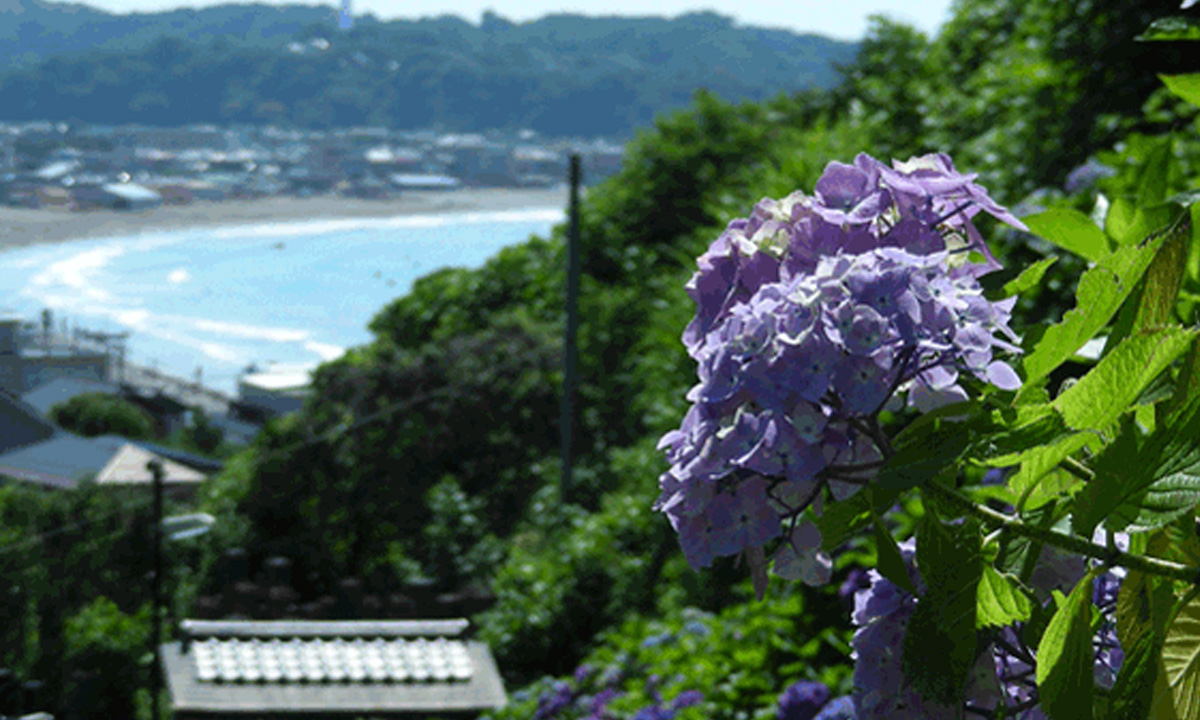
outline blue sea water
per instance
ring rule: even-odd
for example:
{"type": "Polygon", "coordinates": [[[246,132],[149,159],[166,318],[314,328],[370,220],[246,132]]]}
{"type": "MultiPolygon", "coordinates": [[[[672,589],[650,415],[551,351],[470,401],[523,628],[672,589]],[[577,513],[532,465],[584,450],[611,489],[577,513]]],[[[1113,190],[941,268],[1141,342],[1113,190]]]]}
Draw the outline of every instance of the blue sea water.
{"type": "Polygon", "coordinates": [[[201,367],[204,385],[233,394],[238,374],[250,364],[313,367],[371,339],[367,324],[384,305],[409,291],[415,279],[443,267],[478,267],[502,248],[522,242],[534,234],[544,235],[564,217],[560,209],[531,209],[496,212],[317,221],[185,230],[24,248],[0,252],[0,308],[36,323],[44,307],[78,327],[109,332],[130,331],[128,361],[191,380],[201,367]]]}

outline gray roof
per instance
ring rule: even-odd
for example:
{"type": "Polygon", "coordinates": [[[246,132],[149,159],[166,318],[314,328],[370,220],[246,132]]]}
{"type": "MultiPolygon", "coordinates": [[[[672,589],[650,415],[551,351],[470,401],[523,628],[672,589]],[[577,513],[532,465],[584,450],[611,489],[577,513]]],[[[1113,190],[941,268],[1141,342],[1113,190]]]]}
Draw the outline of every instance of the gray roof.
{"type": "Polygon", "coordinates": [[[106,436],[86,438],[60,431],[51,438],[5,452],[0,455],[0,475],[6,476],[61,488],[74,487],[82,479],[100,471],[127,441],[117,436],[106,436]]]}
{"type": "Polygon", "coordinates": [[[8,393],[0,391],[0,455],[14,449],[43,441],[51,437],[57,432],[57,428],[51,423],[43,418],[39,412],[27,403],[8,393]]]}
{"type": "Polygon", "coordinates": [[[66,401],[74,397],[87,393],[102,393],[116,395],[120,395],[120,387],[114,384],[78,378],[58,377],[24,394],[21,399],[39,412],[42,416],[47,417],[52,406],[66,401]]]}
{"type": "Polygon", "coordinates": [[[449,621],[273,622],[249,621],[184,621],[184,641],[163,646],[164,668],[176,713],[188,716],[288,714],[407,716],[430,713],[472,715],[505,705],[506,693],[487,644],[461,638],[466,620],[449,621]]]}

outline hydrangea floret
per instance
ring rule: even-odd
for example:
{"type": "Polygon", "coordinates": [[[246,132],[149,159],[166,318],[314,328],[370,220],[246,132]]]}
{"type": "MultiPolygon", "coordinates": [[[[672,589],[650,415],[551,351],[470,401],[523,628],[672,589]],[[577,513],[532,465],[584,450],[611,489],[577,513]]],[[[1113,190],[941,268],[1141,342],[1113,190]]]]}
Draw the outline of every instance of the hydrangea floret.
{"type": "Polygon", "coordinates": [[[667,433],[658,444],[670,461],[655,508],[668,517],[693,568],[708,567],[716,557],[746,553],[753,569],[765,567],[765,546],[782,538],[770,559],[777,574],[815,584],[829,581],[831,566],[816,526],[800,517],[810,505],[818,512],[823,493],[840,500],[858,491],[881,464],[882,453],[868,426],[889,401],[903,400],[920,412],[967,399],[963,380],[971,377],[1009,391],[1021,386],[1019,377],[997,352],[1019,353],[1009,322],[1014,299],[992,302],[985,297],[977,279],[999,267],[972,221],[981,211],[1020,230],[1026,226],[987,196],[974,175],[960,173],[946,154],[927,155],[889,166],[863,153],[850,164],[830,162],[810,195],[797,192],[778,200],[762,199],[748,218],[734,220],[698,260],[698,269],[686,287],[698,308],[682,339],[698,366],[698,382],[687,395],[691,405],[679,429],[667,433]]]}

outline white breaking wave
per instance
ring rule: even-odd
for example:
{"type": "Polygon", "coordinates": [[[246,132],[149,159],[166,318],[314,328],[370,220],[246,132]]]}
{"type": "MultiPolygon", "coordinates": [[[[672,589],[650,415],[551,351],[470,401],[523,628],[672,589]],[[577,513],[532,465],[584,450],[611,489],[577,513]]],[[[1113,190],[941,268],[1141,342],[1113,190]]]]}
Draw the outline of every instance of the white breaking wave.
{"type": "Polygon", "coordinates": [[[125,248],[118,244],[93,248],[49,264],[31,279],[31,285],[41,288],[63,286],[73,289],[80,295],[90,301],[109,302],[112,298],[111,293],[95,285],[95,278],[112,260],[125,254],[125,248]]]}
{"type": "Polygon", "coordinates": [[[561,222],[566,218],[565,213],[559,209],[546,208],[475,213],[405,215],[388,218],[351,218],[237,226],[209,230],[212,237],[219,239],[274,238],[322,235],[364,229],[389,229],[442,227],[454,225],[490,223],[541,222],[561,222]]]}

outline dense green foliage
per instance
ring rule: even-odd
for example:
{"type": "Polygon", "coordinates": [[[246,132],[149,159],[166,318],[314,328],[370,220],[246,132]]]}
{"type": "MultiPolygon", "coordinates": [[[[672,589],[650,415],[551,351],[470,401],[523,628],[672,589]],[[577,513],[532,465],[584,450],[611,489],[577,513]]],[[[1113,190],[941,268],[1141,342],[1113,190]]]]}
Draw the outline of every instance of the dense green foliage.
{"type": "Polygon", "coordinates": [[[88,437],[111,434],[133,439],[149,439],[155,436],[154,420],[145,410],[120,397],[103,393],[85,393],[53,406],[50,410],[50,418],[61,427],[88,437]]]}
{"type": "Polygon", "coordinates": [[[0,120],[71,120],[107,124],[138,123],[167,126],[201,123],[271,123],[316,128],[373,125],[408,129],[435,126],[456,130],[529,128],[557,136],[627,136],[665,110],[683,107],[696,89],[704,87],[728,100],[762,100],[778,92],[830,86],[836,81],[834,64],[852,59],[854,44],[780,30],[735,26],[731,19],[707,11],[669,19],[557,15],[517,24],[489,12],[479,26],[455,17],[381,22],[370,16],[359,19],[351,31],[338,32],[333,11],[304,7],[233,6],[130,16],[58,14],[27,0],[36,14],[0,31],[0,109],[0,120]]]}
{"type": "MultiPolygon", "coordinates": [[[[819,679],[846,690],[848,624],[832,591],[774,586],[765,605],[746,604],[745,569],[727,561],[698,574],[688,568],[666,521],[649,510],[664,463],[654,445],[661,433],[678,425],[695,370],[678,339],[694,308],[682,289],[697,256],[731,219],[746,215],[755,201],[812,186],[827,162],[868,150],[883,158],[945,149],[1021,215],[1048,208],[1086,222],[1102,190],[1110,204],[1128,202],[1147,175],[1161,175],[1159,199],[1185,188],[1200,166],[1195,113],[1154,90],[1155,82],[1129,38],[1172,3],[964,2],[935,38],[879,19],[837,88],[737,106],[702,92],[689,110],[660,118],[634,138],[619,176],[589,190],[582,207],[583,253],[575,486],[561,497],[557,449],[565,230],[504,250],[479,270],[443,270],[426,277],[374,317],[372,342],[321,368],[305,411],[274,423],[202,490],[200,505],[220,519],[206,545],[183,549],[181,601],[217,583],[215,558],[227,547],[243,545],[256,560],[281,553],[297,559],[296,575],[316,574],[319,587],[351,574],[385,588],[423,574],[446,588],[474,584],[489,587],[497,603],[474,621],[495,652],[511,690],[522,687],[505,717],[527,717],[553,681],[586,661],[602,671],[575,689],[600,693],[604,667],[622,675],[611,709],[620,718],[686,690],[703,690],[706,701],[678,717],[749,717],[774,714],[771,698],[797,678],[819,679]],[[1064,178],[1091,155],[1117,174],[1066,192],[1064,178]],[[1167,146],[1160,134],[1185,126],[1190,132],[1167,146]],[[690,662],[701,645],[712,662],[690,662]],[[1183,170],[1162,171],[1167,155],[1183,170]]],[[[136,624],[139,564],[103,571],[74,566],[67,550],[121,529],[103,519],[110,500],[82,495],[74,516],[93,518],[86,530],[47,537],[27,556],[0,552],[0,572],[19,589],[0,599],[27,628],[0,627],[3,659],[29,675],[45,674],[66,656],[65,621],[73,615],[125,622],[92,599],[107,596],[136,624]],[[72,571],[86,594],[60,596],[72,571]],[[41,624],[37,647],[29,648],[29,623],[41,624]]],[[[1089,254],[1062,253],[1044,277],[1026,287],[1013,322],[1036,341],[1039,326],[1064,314],[1089,254]]],[[[10,490],[0,496],[0,534],[6,546],[71,521],[58,505],[10,490]]],[[[1005,283],[1048,252],[1049,244],[1014,233],[994,234],[992,245],[1009,268],[992,283],[1005,283]]],[[[919,512],[910,506],[894,531],[908,537],[919,512]]],[[[838,571],[863,557],[853,545],[838,571]]],[[[137,523],[114,546],[137,537],[137,523]]],[[[1048,383],[1056,389],[1065,374],[1057,370],[1048,383]]],[[[1195,252],[1187,265],[1200,278],[1195,252]]]]}
{"type": "MultiPolygon", "coordinates": [[[[20,677],[38,680],[45,685],[35,700],[39,707],[65,717],[88,717],[86,707],[106,707],[121,716],[135,703],[135,692],[146,687],[152,557],[145,549],[151,546],[150,494],[141,489],[103,488],[87,481],[70,493],[8,485],[0,488],[0,597],[0,612],[6,621],[0,624],[0,666],[14,669],[20,677]]],[[[166,545],[167,598],[187,596],[194,570],[202,567],[201,544],[194,539],[166,545]]],[[[168,499],[164,511],[169,515],[182,510],[175,501],[168,499]]]]}

